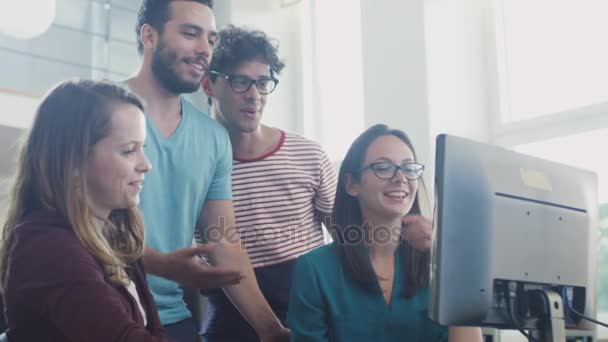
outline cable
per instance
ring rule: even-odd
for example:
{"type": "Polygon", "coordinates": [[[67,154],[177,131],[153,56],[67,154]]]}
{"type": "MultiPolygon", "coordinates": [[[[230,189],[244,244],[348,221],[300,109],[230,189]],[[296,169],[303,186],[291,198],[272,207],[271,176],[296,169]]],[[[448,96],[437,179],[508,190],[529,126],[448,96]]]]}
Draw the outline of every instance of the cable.
{"type": "Polygon", "coordinates": [[[573,313],[580,317],[581,318],[601,326],[608,328],[608,324],[599,321],[592,318],[588,317],[574,309],[571,301],[569,300],[567,290],[564,288],[563,292],[562,290],[562,295],[566,304],[568,309],[573,313]]]}
{"type": "Polygon", "coordinates": [[[592,318],[586,316],[580,313],[570,306],[569,307],[570,310],[581,318],[601,326],[608,328],[608,324],[601,322],[592,318]]]}
{"type": "Polygon", "coordinates": [[[510,318],[512,322],[520,333],[525,336],[528,340],[534,342],[539,342],[534,338],[528,333],[527,333],[519,323],[514,312],[515,310],[515,298],[509,298],[508,310],[509,312],[510,318]]]}
{"type": "Polygon", "coordinates": [[[535,342],[539,342],[535,338],[525,331],[518,321],[515,313],[516,309],[515,307],[516,299],[516,283],[510,281],[508,285],[508,289],[506,292],[508,301],[507,306],[507,310],[509,314],[509,317],[514,325],[515,325],[516,329],[530,341],[535,342]]]}

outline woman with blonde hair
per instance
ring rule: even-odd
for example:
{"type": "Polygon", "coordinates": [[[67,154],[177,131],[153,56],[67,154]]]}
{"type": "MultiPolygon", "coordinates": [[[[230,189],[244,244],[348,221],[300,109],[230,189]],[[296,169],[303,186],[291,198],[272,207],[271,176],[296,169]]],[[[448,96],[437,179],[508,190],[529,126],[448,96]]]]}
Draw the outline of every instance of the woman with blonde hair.
{"type": "Polygon", "coordinates": [[[64,82],[53,89],[38,107],[32,128],[19,157],[15,179],[8,201],[8,209],[0,247],[0,277],[6,306],[7,336],[11,342],[28,341],[165,341],[157,313],[147,285],[141,261],[144,245],[144,228],[137,207],[145,173],[152,168],[143,151],[146,129],[142,103],[135,95],[111,83],[81,80],[64,82]]]}

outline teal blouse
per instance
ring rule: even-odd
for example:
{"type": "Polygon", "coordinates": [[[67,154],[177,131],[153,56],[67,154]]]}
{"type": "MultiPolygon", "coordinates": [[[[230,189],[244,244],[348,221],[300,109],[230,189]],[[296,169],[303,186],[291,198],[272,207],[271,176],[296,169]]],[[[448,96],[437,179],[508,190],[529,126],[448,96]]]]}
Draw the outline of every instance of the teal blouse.
{"type": "Polygon", "coordinates": [[[427,313],[428,297],[428,289],[421,290],[413,298],[407,299],[402,295],[404,288],[404,275],[401,270],[399,257],[397,252],[391,305],[389,306],[380,292],[371,294],[363,290],[344,273],[335,244],[321,247],[300,257],[294,271],[286,325],[291,329],[291,341],[299,342],[312,341],[346,341],[350,342],[415,341],[426,342],[447,341],[448,329],[430,320],[427,313]]]}

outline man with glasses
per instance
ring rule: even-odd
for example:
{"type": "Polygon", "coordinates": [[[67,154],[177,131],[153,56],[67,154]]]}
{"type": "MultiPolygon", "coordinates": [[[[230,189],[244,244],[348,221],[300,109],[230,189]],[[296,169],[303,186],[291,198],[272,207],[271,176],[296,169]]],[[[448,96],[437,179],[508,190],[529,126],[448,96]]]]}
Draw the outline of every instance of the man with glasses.
{"type": "MultiPolygon", "coordinates": [[[[285,65],[277,56],[277,49],[264,32],[239,28],[231,26],[220,32],[213,59],[203,80],[203,88],[211,100],[212,110],[217,120],[227,128],[233,148],[232,187],[237,229],[250,257],[262,292],[281,322],[285,321],[293,267],[299,256],[324,244],[324,236],[321,223],[329,218],[332,208],[336,185],[335,172],[326,154],[319,145],[303,137],[261,124],[262,115],[269,96],[278,84],[277,76],[285,65]]],[[[209,303],[203,331],[207,342],[224,341],[258,341],[253,331],[221,291],[208,292],[209,303]]]]}

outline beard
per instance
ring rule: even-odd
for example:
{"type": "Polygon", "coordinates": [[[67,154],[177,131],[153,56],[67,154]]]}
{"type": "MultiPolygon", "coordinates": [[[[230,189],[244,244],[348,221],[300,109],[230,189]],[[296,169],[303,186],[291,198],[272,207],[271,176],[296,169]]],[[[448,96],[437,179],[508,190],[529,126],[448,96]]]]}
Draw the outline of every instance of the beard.
{"type": "Polygon", "coordinates": [[[156,51],[154,51],[152,58],[152,72],[155,77],[161,84],[165,88],[172,93],[176,94],[189,93],[193,93],[199,89],[201,80],[195,81],[189,81],[182,78],[176,69],[177,65],[179,62],[176,52],[168,47],[161,41],[156,51]]]}

